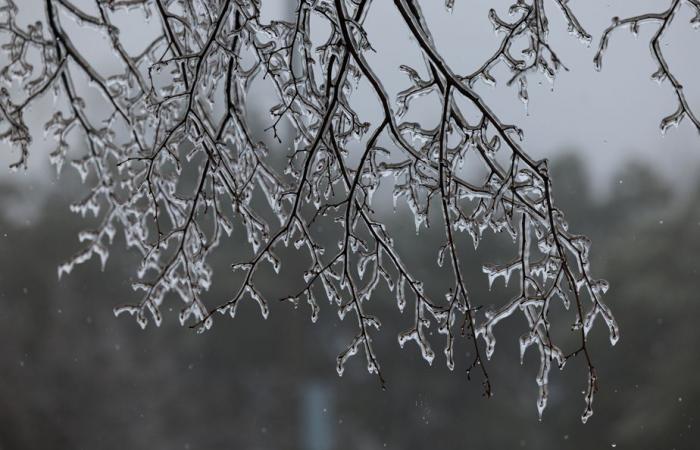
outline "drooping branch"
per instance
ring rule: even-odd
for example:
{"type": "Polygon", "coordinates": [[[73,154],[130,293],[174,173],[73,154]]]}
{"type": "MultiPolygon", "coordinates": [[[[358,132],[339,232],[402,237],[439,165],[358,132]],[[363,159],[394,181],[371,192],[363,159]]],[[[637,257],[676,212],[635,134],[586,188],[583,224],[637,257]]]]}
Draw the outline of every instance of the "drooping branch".
{"type": "MultiPolygon", "coordinates": [[[[443,351],[448,370],[454,370],[462,336],[472,357],[466,372],[478,371],[487,397],[493,394],[487,364],[495,349],[497,325],[520,310],[528,323],[520,340],[521,353],[536,345],[540,355],[538,410],[541,415],[547,403],[550,368],[581,354],[589,372],[583,421],[590,417],[597,380],[587,337],[598,316],[607,324],[613,345],[620,335],[613,317],[602,299],[608,283],[593,278],[588,258],[589,240],[570,232],[562,212],[556,208],[546,161],[533,160],[521,144],[522,131],[502,121],[479,93],[479,81],[495,84],[494,67],[502,63],[510,74],[505,84],[519,83],[518,97],[527,102],[527,79],[540,73],[551,79],[564,67],[549,36],[549,21],[543,0],[515,0],[507,20],[492,10],[488,17],[500,37],[494,52],[467,74],[457,74],[442,57],[417,0],[395,0],[393,5],[425,62],[427,79],[411,66],[401,66],[410,83],[393,99],[364,53],[371,50],[372,33],[363,26],[372,9],[372,0],[299,0],[293,20],[263,22],[259,0],[96,0],[90,11],[67,0],[45,1],[45,17],[34,25],[18,26],[18,5],[5,0],[0,21],[0,34],[8,40],[2,74],[8,84],[20,83],[20,92],[1,91],[1,136],[21,151],[17,167],[25,166],[33,134],[24,121],[29,106],[48,92],[55,92],[58,108],[46,125],[58,144],[49,158],[59,171],[68,158],[90,187],[88,196],[72,206],[74,212],[99,218],[98,228],[80,234],[84,249],[59,268],[59,276],[97,255],[104,267],[116,232],[124,231],[127,245],[141,256],[134,287],[141,295],[114,312],[132,314],[141,326],[162,321],[161,307],[170,294],[184,302],[179,321],[203,332],[212,326],[217,313],[234,316],[241,301],[253,300],[266,318],[271,306],[262,278],[264,269],[295,270],[281,255],[291,248],[305,261],[299,284],[283,300],[310,305],[312,322],[318,319],[323,296],[336,308],[340,318],[353,317],[357,330],[336,360],[340,376],[351,356],[364,352],[367,370],[386,384],[374,342],[382,328],[373,303],[379,286],[394,292],[400,313],[412,303],[412,325],[396,337],[401,348],[412,340],[429,365],[436,359],[428,330],[432,323],[445,338],[443,351]],[[383,186],[392,190],[394,204],[404,203],[414,216],[416,231],[429,227],[431,211],[438,207],[443,244],[436,251],[438,266],[449,265],[449,287],[429,286],[413,271],[384,218],[374,212],[382,200],[373,196],[383,186]],[[517,296],[482,310],[470,296],[473,275],[465,271],[459,242],[470,238],[476,250],[487,229],[513,243],[515,258],[504,264],[488,264],[483,269],[490,282],[519,273],[520,287],[517,296]],[[212,281],[211,252],[231,234],[235,226],[243,229],[251,251],[233,255],[233,269],[242,271],[242,279],[228,300],[205,298],[212,281]],[[281,143],[288,125],[294,135],[284,164],[263,142],[257,142],[248,107],[257,100],[246,97],[256,81],[279,103],[270,110],[272,123],[264,131],[281,143]],[[74,44],[88,35],[107,37],[117,74],[108,76],[74,44]],[[553,301],[561,301],[570,313],[577,345],[567,353],[551,334],[554,319],[548,314],[553,301]],[[116,17],[120,14],[157,18],[149,23],[153,38],[133,53],[116,17]],[[404,120],[415,98],[436,92],[441,116],[434,128],[404,120]],[[380,109],[378,124],[367,123],[353,104],[374,96],[380,109]],[[473,153],[486,175],[478,181],[470,180],[464,169],[465,159],[473,153]],[[84,154],[75,156],[67,143],[77,135],[86,143],[84,154]],[[323,39],[311,37],[316,18],[330,29],[323,39]],[[475,122],[467,121],[464,102],[480,113],[475,122]],[[78,32],[65,21],[81,22],[78,32]],[[444,291],[440,296],[428,295],[436,287],[444,291]],[[368,93],[357,82],[367,80],[368,93]]],[[[566,0],[553,0],[571,33],[586,42],[591,40],[566,0]]]]}
{"type": "Polygon", "coordinates": [[[660,129],[664,134],[670,127],[677,127],[684,118],[688,119],[700,133],[700,117],[690,107],[685,94],[682,83],[671,69],[663,53],[661,43],[665,35],[672,25],[680,8],[685,4],[694,10],[695,14],[690,23],[693,28],[700,28],[700,0],[671,0],[669,7],[664,11],[656,13],[646,13],[625,18],[613,17],[611,25],[605,29],[601,37],[598,50],[594,58],[594,63],[597,70],[602,70],[603,58],[604,54],[607,49],[611,35],[615,30],[626,27],[636,36],[639,32],[640,26],[647,24],[653,24],[657,26],[657,31],[651,36],[650,45],[652,56],[659,69],[651,75],[652,79],[660,84],[666,81],[671,85],[677,100],[677,109],[672,113],[662,119],[660,123],[660,129]]]}

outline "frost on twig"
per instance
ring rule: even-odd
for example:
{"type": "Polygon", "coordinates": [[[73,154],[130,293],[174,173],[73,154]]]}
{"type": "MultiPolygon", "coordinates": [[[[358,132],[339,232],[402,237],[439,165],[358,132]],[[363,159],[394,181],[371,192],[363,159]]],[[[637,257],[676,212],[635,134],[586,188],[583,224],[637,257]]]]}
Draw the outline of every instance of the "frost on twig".
{"type": "Polygon", "coordinates": [[[656,26],[656,30],[652,36],[649,44],[653,58],[658,68],[650,77],[660,84],[667,81],[673,89],[677,102],[677,109],[662,119],[659,126],[663,134],[670,128],[678,126],[684,118],[688,119],[700,133],[700,117],[690,107],[685,94],[682,83],[672,71],[662,51],[662,39],[672,25],[681,7],[686,4],[695,14],[690,23],[693,28],[700,28],[700,0],[671,0],[667,9],[657,13],[646,13],[625,18],[613,17],[611,25],[604,31],[599,44],[598,50],[594,58],[594,64],[597,70],[602,70],[603,57],[608,45],[612,32],[618,29],[627,28],[636,36],[641,26],[647,24],[652,24],[656,26]]]}
{"type": "MultiPolygon", "coordinates": [[[[263,266],[278,273],[285,264],[282,254],[291,250],[307,256],[301,290],[288,293],[288,301],[308,303],[314,323],[325,300],[334,305],[341,319],[351,318],[357,330],[336,359],[339,376],[352,355],[364,354],[367,370],[385,382],[373,340],[382,327],[371,302],[379,285],[393,291],[398,309],[410,313],[412,325],[398,336],[399,346],[416,345],[423,358],[432,365],[438,352],[428,338],[428,327],[435,326],[444,339],[441,352],[452,371],[461,336],[473,358],[467,370],[479,374],[487,396],[492,394],[487,364],[495,349],[498,324],[517,312],[527,320],[520,341],[521,355],[532,346],[540,353],[537,407],[541,415],[547,403],[549,371],[578,355],[585,360],[588,376],[584,422],[590,415],[597,379],[586,337],[599,317],[606,323],[613,345],[620,333],[603,297],[608,283],[592,277],[588,239],[570,232],[562,212],[555,205],[546,161],[534,161],[520,145],[522,131],[501,121],[476,91],[479,80],[494,85],[493,67],[501,63],[511,73],[507,83],[517,83],[519,99],[527,102],[527,77],[540,73],[552,79],[564,66],[548,38],[548,17],[542,0],[517,0],[504,18],[492,10],[488,17],[500,37],[496,51],[470,74],[456,74],[439,54],[417,1],[395,0],[394,6],[425,60],[428,77],[422,77],[417,68],[402,66],[409,84],[395,99],[389,97],[365,54],[373,48],[363,24],[372,10],[371,0],[301,0],[292,21],[262,21],[259,0],[99,0],[85,10],[68,0],[44,0],[44,18],[25,26],[16,19],[21,6],[8,0],[0,6],[0,32],[4,38],[3,80],[18,92],[3,88],[0,96],[1,136],[21,151],[16,167],[25,167],[32,135],[23,114],[36,99],[51,91],[58,107],[45,126],[56,145],[49,158],[59,171],[67,159],[88,186],[87,195],[71,207],[77,213],[99,219],[97,228],[80,233],[83,250],[58,268],[59,277],[96,255],[104,267],[116,232],[124,232],[127,246],[140,254],[134,300],[114,312],[132,314],[141,326],[160,323],[163,301],[173,294],[184,303],[179,321],[203,332],[219,314],[234,316],[241,301],[253,301],[267,318],[270,303],[257,275],[263,266]],[[438,209],[442,223],[431,225],[444,237],[436,255],[439,265],[452,274],[451,286],[437,297],[407,265],[387,225],[374,211],[374,194],[383,186],[392,189],[394,202],[409,206],[417,229],[429,226],[430,211],[438,209]],[[476,249],[487,229],[513,243],[513,259],[484,266],[488,282],[518,280],[518,294],[484,313],[473,303],[457,243],[469,238],[476,249]],[[255,140],[246,113],[251,85],[262,78],[277,99],[268,133],[281,141],[281,123],[289,123],[294,131],[293,145],[282,168],[264,144],[255,140]],[[212,282],[210,254],[236,227],[242,226],[253,256],[233,255],[233,267],[243,279],[229,300],[216,304],[203,299],[212,282]],[[108,77],[77,45],[76,22],[82,32],[100,35],[108,42],[119,69],[108,77]],[[416,96],[437,93],[442,118],[434,129],[403,119],[416,96]],[[554,341],[550,308],[554,301],[565,305],[578,345],[567,353],[554,341]],[[380,121],[368,124],[352,105],[362,78],[381,105],[380,121]],[[142,22],[152,38],[137,52],[127,50],[125,31],[114,26],[127,15],[135,26],[142,22]],[[464,167],[467,157],[474,157],[486,175],[477,182],[467,180],[464,167]],[[83,97],[85,80],[107,114],[101,118],[83,97]],[[325,22],[331,29],[323,42],[312,41],[312,23],[325,22]],[[68,142],[77,137],[85,142],[85,154],[70,156],[68,142]],[[320,222],[336,225],[332,244],[320,233],[320,222]],[[466,102],[480,114],[470,121],[461,106],[466,102]]],[[[566,0],[553,0],[572,34],[585,42],[591,41],[566,0]]]]}

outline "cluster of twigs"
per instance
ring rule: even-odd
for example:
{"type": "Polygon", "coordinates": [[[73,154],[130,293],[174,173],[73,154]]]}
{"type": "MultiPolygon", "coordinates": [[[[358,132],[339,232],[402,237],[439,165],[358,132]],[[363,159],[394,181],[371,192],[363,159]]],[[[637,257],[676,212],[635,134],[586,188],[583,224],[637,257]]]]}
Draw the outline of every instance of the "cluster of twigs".
{"type": "MultiPolygon", "coordinates": [[[[495,350],[497,324],[519,311],[528,322],[520,340],[521,354],[534,345],[540,354],[538,410],[546,408],[549,371],[578,355],[585,360],[588,375],[583,421],[590,417],[597,379],[586,337],[599,316],[606,322],[613,345],[620,336],[615,320],[602,299],[608,284],[591,276],[588,239],[570,232],[562,212],[555,207],[546,161],[534,161],[520,145],[521,130],[502,122],[476,91],[477,82],[496,83],[491,69],[501,63],[508,69],[523,101],[527,101],[527,78],[540,72],[551,79],[564,67],[548,38],[548,19],[543,0],[516,0],[506,17],[492,10],[488,16],[501,39],[494,53],[470,74],[456,74],[437,49],[417,0],[395,0],[393,4],[425,60],[425,69],[402,66],[410,84],[393,100],[364,54],[373,47],[363,23],[371,11],[371,0],[300,0],[293,21],[262,22],[259,0],[96,0],[87,7],[65,0],[44,0],[45,18],[31,25],[21,25],[17,19],[21,6],[5,0],[0,12],[5,62],[0,74],[15,91],[4,88],[0,97],[1,136],[21,150],[16,167],[25,167],[32,135],[25,122],[26,109],[46,92],[54,92],[58,109],[45,126],[58,143],[50,158],[59,170],[67,158],[91,187],[87,197],[72,206],[77,213],[99,217],[99,227],[79,234],[85,249],[59,268],[59,276],[96,255],[105,264],[115,234],[121,229],[128,245],[142,256],[134,288],[142,293],[136,302],[115,310],[132,314],[141,326],[161,322],[161,307],[167,294],[175,294],[184,302],[180,321],[202,331],[210,328],[217,313],[234,316],[240,302],[251,298],[268,317],[268,300],[258,283],[260,267],[283,268],[282,249],[290,246],[309,257],[301,288],[287,299],[309,303],[312,321],[317,320],[321,295],[356,322],[358,332],[336,359],[339,375],[350,356],[364,352],[368,370],[385,383],[372,338],[382,324],[370,311],[373,294],[382,283],[395,293],[399,311],[411,304],[412,326],[397,337],[401,346],[412,340],[430,364],[436,355],[426,330],[432,323],[445,338],[443,350],[448,368],[454,369],[457,338],[465,335],[473,359],[467,370],[480,372],[486,396],[492,394],[486,363],[495,350]],[[391,187],[395,202],[406,202],[420,227],[427,227],[431,208],[440,210],[444,240],[437,252],[438,264],[452,273],[452,284],[441,297],[430,296],[422,281],[408,268],[388,229],[373,209],[373,195],[382,185],[391,187]],[[518,294],[484,313],[473,303],[457,244],[467,233],[476,247],[486,229],[513,241],[513,260],[483,267],[489,279],[518,277],[518,294]],[[213,249],[231,234],[236,225],[244,228],[253,256],[233,265],[242,272],[242,282],[229,300],[213,307],[202,298],[211,285],[212,271],[207,261],[213,249]],[[254,140],[247,112],[250,86],[262,77],[278,99],[269,133],[281,139],[280,125],[290,124],[295,134],[284,167],[263,143],[254,140]],[[109,40],[119,70],[109,76],[76,47],[76,24],[109,40]],[[578,345],[565,353],[552,336],[551,302],[561,302],[569,311],[578,345]],[[440,122],[434,129],[403,120],[414,99],[429,94],[440,106],[440,122]],[[351,105],[360,79],[366,80],[382,111],[379,123],[367,123],[351,105]],[[155,31],[138,52],[128,51],[126,32],[113,24],[125,15],[155,31]],[[487,174],[478,182],[468,181],[464,161],[473,156],[487,174]],[[312,19],[326,21],[330,30],[323,43],[311,40],[312,19]],[[86,143],[86,154],[69,158],[69,141],[77,136],[86,143]],[[82,96],[97,90],[104,117],[98,117],[82,96]],[[337,226],[333,246],[323,242],[319,223],[337,226]],[[481,116],[470,122],[461,105],[467,103],[481,116]]],[[[670,80],[679,99],[680,111],[665,121],[676,122],[686,116],[699,125],[659,49],[659,40],[681,2],[675,0],[668,12],[615,21],[603,37],[601,51],[614,27],[656,20],[662,26],[651,45],[663,76],[670,80]]],[[[572,33],[585,42],[591,40],[565,0],[553,0],[572,33]]]]}

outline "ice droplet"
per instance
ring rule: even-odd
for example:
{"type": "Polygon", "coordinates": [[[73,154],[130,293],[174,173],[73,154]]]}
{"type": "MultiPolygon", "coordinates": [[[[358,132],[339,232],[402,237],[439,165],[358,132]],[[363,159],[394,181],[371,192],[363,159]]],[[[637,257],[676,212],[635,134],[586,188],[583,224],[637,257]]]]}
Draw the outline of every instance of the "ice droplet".
{"type": "Polygon", "coordinates": [[[679,105],[678,109],[673,113],[663,119],[660,124],[660,128],[663,135],[666,133],[669,128],[674,127],[674,128],[678,127],[685,115],[685,110],[683,105],[679,105]]]}

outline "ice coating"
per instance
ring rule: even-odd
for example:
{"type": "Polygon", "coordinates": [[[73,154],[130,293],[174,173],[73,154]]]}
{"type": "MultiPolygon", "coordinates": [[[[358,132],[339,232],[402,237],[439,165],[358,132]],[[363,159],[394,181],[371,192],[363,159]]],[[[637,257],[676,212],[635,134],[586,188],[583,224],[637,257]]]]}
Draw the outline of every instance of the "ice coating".
{"type": "MultiPolygon", "coordinates": [[[[96,11],[84,11],[66,0],[45,1],[45,19],[24,26],[15,20],[22,5],[8,0],[0,2],[0,20],[13,38],[6,48],[9,63],[0,70],[3,83],[21,83],[23,98],[0,91],[1,137],[20,151],[14,168],[24,168],[33,136],[22,115],[36,98],[51,92],[59,106],[42,130],[56,145],[48,158],[59,173],[70,164],[85,185],[87,194],[70,208],[75,213],[98,220],[95,229],[79,233],[83,249],[58,268],[59,278],[95,256],[104,269],[116,234],[124,233],[126,245],[141,257],[133,285],[136,295],[114,313],[132,315],[141,327],[162,322],[162,304],[174,296],[183,303],[178,320],[202,333],[213,326],[215,313],[235,317],[240,302],[254,302],[265,319],[274,304],[259,281],[261,271],[279,275],[291,270],[283,255],[294,250],[309,264],[298,272],[299,289],[283,298],[308,310],[315,323],[327,301],[356,330],[336,359],[339,376],[354,355],[364,353],[366,369],[384,382],[372,337],[382,331],[381,320],[372,313],[382,291],[390,291],[399,313],[410,323],[397,337],[399,347],[416,348],[428,365],[442,352],[449,370],[455,370],[457,351],[471,354],[467,372],[481,375],[485,395],[492,395],[487,363],[495,352],[499,323],[519,313],[527,320],[519,341],[521,361],[530,347],[539,353],[537,410],[541,417],[547,404],[550,369],[578,356],[584,357],[589,375],[584,421],[591,416],[596,377],[586,338],[603,319],[613,345],[619,340],[619,328],[603,298],[609,285],[593,276],[589,261],[590,240],[570,231],[563,212],[556,208],[546,161],[533,160],[522,146],[523,130],[501,121],[475,89],[503,82],[496,77],[505,70],[518,100],[529,105],[528,80],[537,76],[552,81],[564,66],[549,35],[550,14],[540,1],[515,0],[505,16],[492,9],[486,18],[495,31],[496,50],[469,74],[456,74],[436,49],[418,1],[394,1],[405,35],[413,38],[426,69],[401,65],[407,82],[392,99],[364,55],[373,51],[371,37],[362,26],[372,9],[372,1],[323,0],[299,3],[293,21],[263,20],[259,0],[97,2],[96,11]],[[433,260],[453,278],[437,296],[418,275],[381,213],[374,193],[389,189],[395,207],[407,207],[416,234],[430,229],[443,237],[433,260]],[[518,294],[483,311],[470,294],[470,279],[461,262],[460,242],[470,240],[475,250],[490,233],[512,246],[512,259],[487,263],[482,269],[496,295],[502,277],[505,285],[518,283],[518,294]],[[231,267],[242,280],[228,299],[206,299],[213,277],[209,256],[224,240],[243,235],[249,252],[232,255],[231,267]],[[256,139],[246,111],[258,100],[247,95],[260,82],[275,96],[266,132],[280,143],[291,133],[284,159],[256,139]],[[107,75],[75,45],[75,25],[105,38],[118,71],[107,75]],[[567,354],[551,341],[550,303],[562,302],[578,345],[567,354]],[[129,51],[113,19],[126,13],[152,31],[153,40],[137,53],[129,51]],[[442,110],[437,127],[407,120],[417,103],[436,98],[442,110]],[[378,101],[379,117],[373,124],[352,106],[362,85],[378,101]],[[475,181],[463,178],[467,157],[472,155],[485,176],[475,181]],[[83,99],[83,87],[97,92],[105,117],[94,114],[95,106],[83,99]],[[311,39],[314,20],[325,21],[330,31],[322,39],[311,39]],[[73,156],[67,143],[77,135],[85,144],[85,153],[73,156]],[[428,337],[431,325],[445,342],[440,353],[428,337]],[[480,117],[468,120],[461,106],[466,101],[480,117]],[[320,231],[324,227],[334,230],[330,239],[320,231]]],[[[654,53],[660,68],[654,78],[671,82],[679,96],[679,108],[661,121],[662,130],[695,120],[659,51],[654,53]]],[[[656,22],[666,28],[680,2],[676,0],[663,17],[617,19],[602,38],[595,64],[600,68],[611,30],[626,24],[635,32],[641,23],[656,22]]],[[[592,39],[575,16],[571,1],[554,0],[569,33],[588,46],[592,39]]],[[[447,0],[444,6],[452,12],[457,2],[447,0]]],[[[692,23],[700,24],[700,7],[692,23]]]]}

